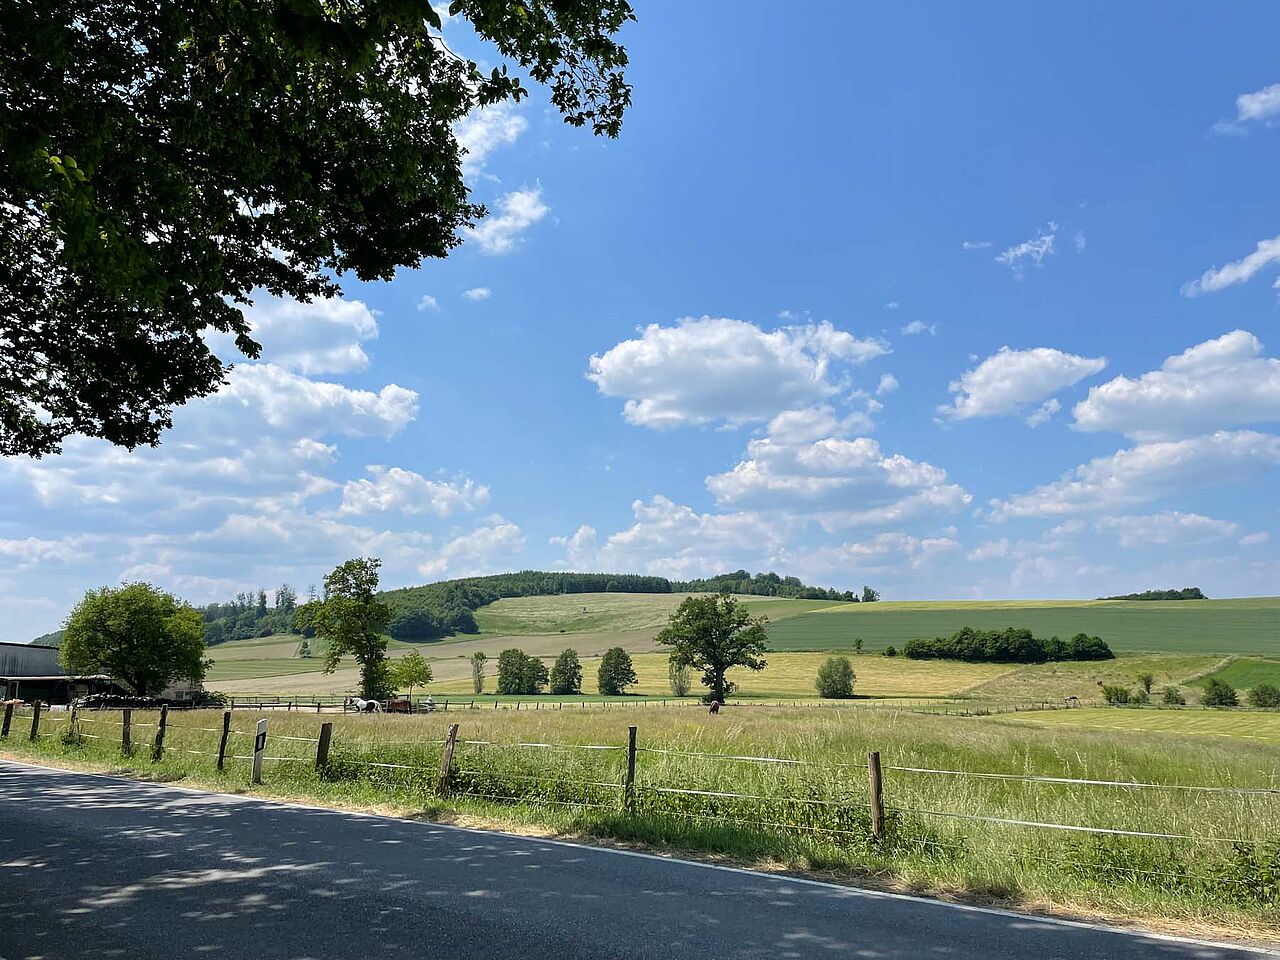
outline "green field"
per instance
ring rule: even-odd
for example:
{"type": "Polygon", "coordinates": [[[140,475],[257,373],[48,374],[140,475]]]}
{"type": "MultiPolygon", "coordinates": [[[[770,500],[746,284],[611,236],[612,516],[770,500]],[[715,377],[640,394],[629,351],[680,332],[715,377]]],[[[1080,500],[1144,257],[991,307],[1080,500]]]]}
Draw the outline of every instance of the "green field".
{"type": "Polygon", "coordinates": [[[780,650],[849,649],[855,637],[862,637],[868,649],[882,649],[918,637],[946,636],[965,626],[983,630],[1025,626],[1038,635],[1067,637],[1081,632],[1101,636],[1115,651],[1143,651],[1195,654],[1280,654],[1280,597],[1229,600],[1183,601],[985,601],[891,602],[827,605],[816,611],[783,620],[770,628],[770,646],[780,650]]]}
{"type": "Polygon", "coordinates": [[[1143,708],[1088,708],[1019,714],[1015,719],[1004,715],[990,722],[1025,724],[1057,728],[1072,727],[1146,734],[1173,734],[1187,736],[1218,736],[1260,741],[1280,742],[1280,713],[1255,711],[1202,709],[1166,709],[1147,707],[1143,708]]]}
{"type": "Polygon", "coordinates": [[[1195,686],[1204,686],[1210,678],[1220,680],[1240,689],[1249,689],[1265,683],[1280,686],[1280,660],[1254,657],[1240,657],[1234,659],[1221,669],[1200,677],[1191,683],[1195,686]]]}

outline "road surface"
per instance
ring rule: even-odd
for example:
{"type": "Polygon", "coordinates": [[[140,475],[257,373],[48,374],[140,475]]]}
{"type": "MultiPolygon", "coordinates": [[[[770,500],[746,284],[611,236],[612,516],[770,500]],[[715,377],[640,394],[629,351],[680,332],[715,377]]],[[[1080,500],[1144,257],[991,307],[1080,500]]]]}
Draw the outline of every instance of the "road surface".
{"type": "Polygon", "coordinates": [[[257,960],[316,958],[555,960],[766,958],[911,958],[1081,960],[1256,960],[1260,951],[1176,941],[678,861],[417,822],[343,813],[0,762],[0,959],[207,958],[257,960]]]}

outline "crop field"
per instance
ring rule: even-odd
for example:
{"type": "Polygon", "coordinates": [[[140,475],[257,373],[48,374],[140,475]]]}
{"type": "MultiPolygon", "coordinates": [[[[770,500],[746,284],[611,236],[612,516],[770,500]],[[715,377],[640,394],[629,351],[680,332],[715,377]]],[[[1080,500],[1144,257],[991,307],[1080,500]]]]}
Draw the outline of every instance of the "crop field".
{"type": "Polygon", "coordinates": [[[1116,651],[1143,651],[1194,654],[1275,654],[1280,647],[1280,597],[1231,600],[1172,601],[1021,601],[889,602],[827,605],[816,611],[784,619],[769,629],[771,646],[781,650],[850,649],[855,637],[862,637],[868,650],[900,645],[911,638],[948,635],[965,626],[981,629],[1028,627],[1039,636],[1070,636],[1081,632],[1101,636],[1116,651]]]}
{"type": "Polygon", "coordinates": [[[1199,678],[1192,683],[1196,686],[1202,686],[1211,678],[1220,680],[1240,689],[1249,689],[1264,683],[1280,686],[1280,660],[1254,657],[1240,657],[1234,659],[1222,668],[1199,678]]]}
{"type": "MultiPolygon", "coordinates": [[[[545,634],[650,631],[655,634],[665,626],[671,613],[690,594],[651,594],[586,593],[501,599],[475,611],[475,618],[482,635],[520,636],[545,634]]],[[[738,597],[753,614],[765,614],[773,621],[827,607],[828,602],[752,597],[738,597]]]]}
{"type": "Polygon", "coordinates": [[[1047,712],[1023,713],[1012,719],[1004,715],[988,722],[1024,724],[1058,728],[1071,727],[1129,733],[1154,734],[1173,734],[1190,737],[1214,736],[1280,743],[1280,712],[1206,709],[1118,708],[1085,708],[1047,712]]]}
{"type": "MultiPolygon", "coordinates": [[[[320,717],[269,713],[265,787],[248,787],[248,755],[257,713],[236,710],[226,772],[214,770],[219,714],[210,710],[171,714],[164,759],[153,765],[147,748],[156,715],[134,712],[135,752],[126,758],[119,751],[119,714],[85,713],[81,729],[96,739],[66,741],[67,714],[46,716],[46,735],[33,744],[25,739],[27,715],[14,719],[22,733],[0,746],[5,753],[234,790],[411,815],[464,818],[464,822],[622,840],[668,850],[728,855],[739,862],[822,870],[829,876],[873,876],[900,889],[966,894],[1013,904],[1053,905],[1108,916],[1164,917],[1241,933],[1276,934],[1280,885],[1259,867],[1280,819],[1280,754],[1271,742],[1126,730],[1126,736],[1070,724],[927,716],[858,708],[730,707],[717,716],[686,707],[623,710],[589,707],[580,711],[464,711],[426,716],[336,717],[327,775],[313,770],[320,717]],[[880,751],[885,767],[886,841],[871,841],[865,759],[869,750],[880,751]],[[437,793],[442,738],[452,722],[461,724],[452,788],[437,793]],[[625,811],[622,788],[628,723],[639,726],[635,803],[625,811]],[[1068,832],[1033,825],[1053,824],[1169,835],[1165,839],[1068,832]],[[1030,775],[1161,785],[1144,788],[1027,780],[1030,775]],[[1164,785],[1252,788],[1259,792],[1211,792],[1164,789],[1164,785]]],[[[1106,715],[1145,717],[1159,712],[1110,710],[1106,715]]],[[[1045,715],[1084,718],[1090,710],[1045,715]]]]}

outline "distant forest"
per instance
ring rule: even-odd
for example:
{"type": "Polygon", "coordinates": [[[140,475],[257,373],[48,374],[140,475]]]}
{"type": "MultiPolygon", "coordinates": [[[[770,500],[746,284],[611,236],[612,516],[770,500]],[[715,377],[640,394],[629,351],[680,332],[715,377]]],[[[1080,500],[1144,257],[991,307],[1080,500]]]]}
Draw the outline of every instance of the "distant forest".
{"type": "Polygon", "coordinates": [[[1149,601],[1172,600],[1205,600],[1210,599],[1197,587],[1188,587],[1182,589],[1150,590],[1139,593],[1097,598],[1103,600],[1126,600],[1149,601]]]}
{"type": "Polygon", "coordinates": [[[273,601],[269,604],[266,590],[238,594],[233,601],[226,603],[214,603],[197,608],[205,621],[205,642],[210,646],[228,641],[295,633],[295,615],[299,600],[296,593],[287,583],[275,588],[273,601]]]}

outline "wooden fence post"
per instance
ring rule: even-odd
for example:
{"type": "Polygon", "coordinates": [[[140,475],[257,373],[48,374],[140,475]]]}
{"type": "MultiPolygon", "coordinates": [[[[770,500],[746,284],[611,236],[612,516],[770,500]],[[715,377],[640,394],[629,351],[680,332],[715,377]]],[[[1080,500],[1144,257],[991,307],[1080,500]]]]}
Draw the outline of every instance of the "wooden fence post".
{"type": "Polygon", "coordinates": [[[155,737],[152,753],[152,762],[158,762],[163,758],[164,739],[167,726],[168,704],[163,704],[160,709],[157,731],[155,737]]]}
{"type": "Polygon", "coordinates": [[[254,745],[251,784],[258,785],[262,783],[262,766],[267,737],[267,721],[264,717],[257,722],[254,745]]]}
{"type": "Polygon", "coordinates": [[[0,738],[8,738],[11,725],[14,707],[13,703],[6,703],[4,712],[2,728],[0,726],[0,738]]]}
{"type": "Polygon", "coordinates": [[[885,836],[885,815],[883,799],[883,789],[882,772],[879,751],[873,751],[868,754],[868,768],[870,796],[872,836],[875,840],[882,841],[885,836]]]}
{"type": "Polygon", "coordinates": [[[441,766],[437,792],[442,796],[448,795],[451,786],[452,760],[460,724],[454,723],[449,726],[442,752],[441,766]]]}
{"type": "Polygon", "coordinates": [[[627,763],[623,791],[624,809],[628,812],[632,812],[635,804],[635,779],[637,735],[637,726],[631,725],[628,730],[627,763]]]}
{"type": "Polygon", "coordinates": [[[223,722],[220,742],[217,759],[217,769],[220,773],[224,770],[224,766],[226,751],[230,730],[231,717],[232,715],[230,710],[225,710],[223,716],[223,722]]]}
{"type": "Polygon", "coordinates": [[[79,734],[78,725],[78,706],[72,703],[70,711],[66,741],[79,744],[83,741],[79,734]]]}
{"type": "Polygon", "coordinates": [[[42,703],[38,698],[33,705],[34,709],[29,738],[32,742],[38,739],[39,733],[39,725],[41,714],[42,703]]]}
{"type": "Polygon", "coordinates": [[[131,708],[122,708],[122,729],[121,750],[124,755],[130,755],[132,751],[131,735],[132,731],[132,712],[131,708]]]}
{"type": "Polygon", "coordinates": [[[321,727],[316,756],[316,770],[323,774],[327,768],[333,726],[332,722],[324,722],[321,727]]]}

